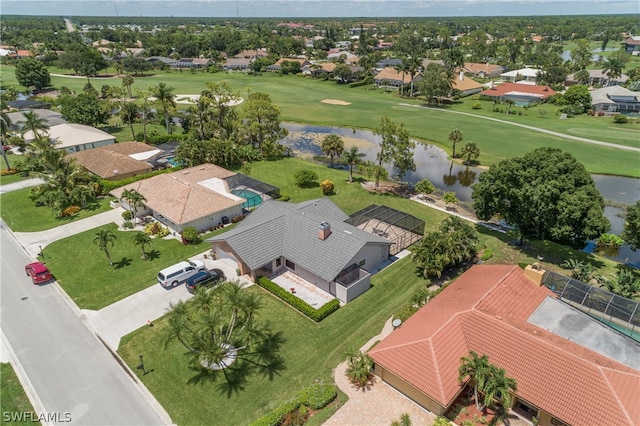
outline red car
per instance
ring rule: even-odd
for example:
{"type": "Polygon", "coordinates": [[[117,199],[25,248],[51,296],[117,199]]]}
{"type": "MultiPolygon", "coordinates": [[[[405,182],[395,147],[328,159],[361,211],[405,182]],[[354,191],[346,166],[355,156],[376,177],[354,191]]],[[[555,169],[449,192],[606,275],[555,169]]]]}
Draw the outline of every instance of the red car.
{"type": "Polygon", "coordinates": [[[41,284],[49,281],[53,279],[52,275],[48,269],[43,263],[39,262],[35,262],[29,264],[25,266],[25,271],[27,275],[31,277],[34,284],[41,284]]]}

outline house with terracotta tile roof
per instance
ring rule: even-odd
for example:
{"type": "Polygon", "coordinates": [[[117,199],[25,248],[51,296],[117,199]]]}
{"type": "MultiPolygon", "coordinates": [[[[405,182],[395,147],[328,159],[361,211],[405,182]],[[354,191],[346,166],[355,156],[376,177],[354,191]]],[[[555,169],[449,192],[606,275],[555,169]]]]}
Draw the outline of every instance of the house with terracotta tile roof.
{"type": "Polygon", "coordinates": [[[500,74],[504,72],[504,68],[501,66],[496,64],[482,63],[478,63],[466,62],[463,67],[463,71],[467,74],[477,77],[482,78],[496,78],[500,76],[500,74]]]}
{"type": "Polygon", "coordinates": [[[141,142],[123,142],[69,154],[66,158],[71,159],[75,159],[76,163],[88,171],[104,179],[113,180],[118,180],[151,172],[153,169],[153,162],[165,152],[154,147],[141,142]]]}
{"type": "Polygon", "coordinates": [[[482,84],[470,78],[465,76],[463,72],[460,72],[456,78],[452,80],[452,88],[458,92],[460,97],[464,97],[476,93],[480,92],[483,88],[482,84]]]}
{"type": "Polygon", "coordinates": [[[227,58],[225,62],[222,65],[223,69],[228,71],[233,70],[244,71],[250,69],[254,59],[248,58],[243,58],[234,57],[230,58],[227,58]]]}
{"type": "Polygon", "coordinates": [[[305,58],[280,58],[273,64],[268,66],[266,70],[274,71],[278,71],[282,69],[282,64],[285,62],[295,62],[299,64],[300,64],[300,68],[301,70],[306,66],[310,65],[311,63],[305,58]]]}
{"type": "MultiPolygon", "coordinates": [[[[411,74],[406,72],[405,73],[399,72],[394,68],[390,67],[386,67],[379,72],[374,76],[374,82],[377,87],[389,90],[397,90],[401,87],[407,86],[411,84],[412,80],[411,74]]],[[[422,80],[422,75],[418,73],[413,76],[413,82],[414,84],[422,80]]]]}
{"type": "Polygon", "coordinates": [[[519,266],[501,265],[474,265],[369,352],[375,363],[375,373],[383,380],[431,412],[441,414],[447,411],[470,383],[458,381],[459,360],[472,350],[481,355],[487,355],[491,363],[506,370],[507,375],[517,381],[517,391],[513,398],[512,411],[530,420],[535,416],[540,425],[640,425],[640,407],[638,396],[640,385],[640,344],[561,300],[548,288],[540,284],[545,272],[532,266],[522,270],[519,266]]]}
{"type": "Polygon", "coordinates": [[[533,85],[508,82],[506,82],[499,85],[494,86],[481,92],[479,94],[500,101],[511,100],[519,104],[523,104],[528,105],[534,103],[543,102],[549,97],[556,94],[556,92],[548,86],[533,85]]]}
{"type": "Polygon", "coordinates": [[[205,231],[221,223],[226,223],[234,217],[242,214],[249,201],[247,193],[254,197],[254,206],[270,198],[278,189],[269,185],[262,184],[269,189],[261,192],[256,189],[261,182],[247,176],[233,172],[212,164],[203,164],[170,173],[157,175],[113,190],[109,193],[117,198],[123,206],[128,207],[122,195],[125,190],[134,190],[146,197],[145,206],[138,211],[137,215],[151,215],[174,231],[181,232],[186,226],[193,226],[199,231],[205,231]]]}

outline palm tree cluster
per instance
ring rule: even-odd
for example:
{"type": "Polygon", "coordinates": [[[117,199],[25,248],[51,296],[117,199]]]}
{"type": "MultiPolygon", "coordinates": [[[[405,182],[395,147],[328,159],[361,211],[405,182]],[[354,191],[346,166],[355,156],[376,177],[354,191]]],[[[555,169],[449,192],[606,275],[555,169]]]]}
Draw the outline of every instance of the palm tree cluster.
{"type": "Polygon", "coordinates": [[[137,216],[138,209],[144,206],[146,199],[142,194],[137,191],[133,189],[127,189],[122,192],[121,198],[128,204],[131,212],[131,217],[135,219],[137,216]]]}
{"type": "Polygon", "coordinates": [[[190,380],[197,383],[206,380],[216,381],[220,377],[225,378],[219,386],[220,390],[228,395],[243,389],[250,375],[257,373],[271,379],[283,369],[283,360],[278,352],[284,340],[281,332],[273,332],[268,325],[259,320],[259,313],[262,307],[260,299],[256,293],[242,289],[239,283],[226,282],[213,289],[196,289],[193,299],[188,302],[181,301],[171,305],[171,309],[167,316],[167,326],[164,331],[164,339],[167,347],[176,340],[187,349],[191,366],[198,374],[190,380]]]}
{"type": "Polygon", "coordinates": [[[510,408],[513,393],[517,391],[517,385],[515,380],[507,376],[505,370],[490,363],[487,355],[479,356],[475,351],[470,350],[469,355],[461,358],[461,364],[458,371],[459,375],[459,381],[463,381],[466,379],[473,382],[474,388],[474,398],[477,409],[481,409],[480,404],[479,394],[483,395],[482,404],[485,408],[493,405],[497,398],[500,398],[498,409],[504,412],[510,408]]]}
{"type": "Polygon", "coordinates": [[[450,216],[442,222],[438,230],[424,235],[424,237],[417,245],[412,255],[412,259],[417,268],[425,278],[435,277],[439,278],[444,270],[448,268],[471,259],[475,256],[478,242],[478,237],[476,231],[470,226],[457,216],[450,216]]]}
{"type": "Polygon", "coordinates": [[[370,382],[373,375],[371,370],[373,366],[373,361],[365,352],[351,348],[344,354],[344,358],[347,362],[346,374],[349,380],[355,385],[360,388],[365,386],[370,382]]]}

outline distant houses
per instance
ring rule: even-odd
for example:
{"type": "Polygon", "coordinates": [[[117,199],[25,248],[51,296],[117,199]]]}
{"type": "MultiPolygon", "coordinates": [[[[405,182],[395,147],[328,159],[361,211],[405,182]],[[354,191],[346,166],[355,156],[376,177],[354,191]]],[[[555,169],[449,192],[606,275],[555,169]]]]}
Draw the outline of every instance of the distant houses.
{"type": "Polygon", "coordinates": [[[501,101],[510,100],[514,102],[518,105],[529,105],[546,101],[551,96],[556,94],[556,92],[548,86],[544,86],[518,83],[506,82],[500,85],[497,85],[481,92],[479,94],[497,101],[501,101]]]}

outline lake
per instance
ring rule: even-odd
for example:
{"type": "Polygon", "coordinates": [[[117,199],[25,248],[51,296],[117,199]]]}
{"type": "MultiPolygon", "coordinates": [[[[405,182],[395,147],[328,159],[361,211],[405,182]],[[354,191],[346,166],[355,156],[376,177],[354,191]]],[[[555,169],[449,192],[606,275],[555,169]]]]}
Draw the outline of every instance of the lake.
{"type": "MultiPolygon", "coordinates": [[[[412,184],[422,179],[429,179],[440,191],[454,191],[459,201],[471,202],[471,185],[476,182],[482,168],[466,167],[450,160],[447,152],[436,146],[417,143],[414,152],[414,161],[416,165],[416,171],[407,173],[402,180],[412,184]]],[[[356,144],[366,160],[375,160],[381,138],[370,131],[336,127],[315,126],[290,123],[282,123],[289,131],[289,135],[280,142],[289,147],[299,157],[322,156],[320,142],[324,136],[331,133],[339,135],[343,139],[346,150],[356,144]]],[[[617,205],[631,205],[640,199],[640,179],[625,177],[601,175],[592,175],[595,185],[605,200],[611,200],[617,205]]],[[[620,235],[624,226],[623,211],[620,207],[606,206],[605,215],[611,223],[611,233],[620,235]]],[[[634,252],[625,244],[612,259],[640,269],[640,250],[634,252]]],[[[595,245],[591,243],[584,250],[593,251],[595,245]]],[[[390,174],[393,178],[393,171],[388,167],[390,174]]]]}

